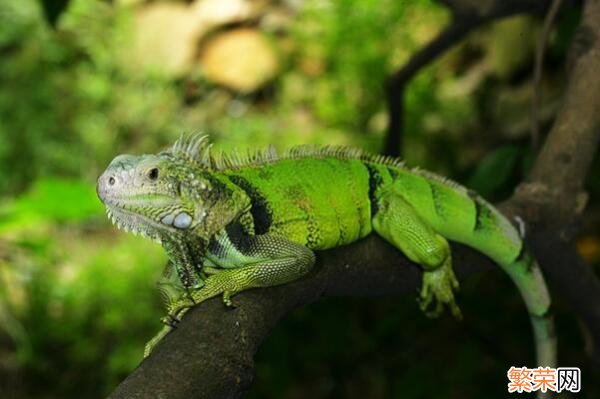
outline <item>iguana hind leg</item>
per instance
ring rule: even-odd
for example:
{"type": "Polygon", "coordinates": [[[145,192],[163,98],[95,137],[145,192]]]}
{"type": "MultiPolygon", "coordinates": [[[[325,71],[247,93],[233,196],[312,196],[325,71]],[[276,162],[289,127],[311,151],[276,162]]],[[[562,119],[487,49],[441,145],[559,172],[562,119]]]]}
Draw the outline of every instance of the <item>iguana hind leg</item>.
{"type": "Polygon", "coordinates": [[[435,231],[426,221],[421,218],[410,204],[399,194],[391,190],[382,193],[378,205],[378,210],[372,220],[373,228],[377,233],[403,252],[409,259],[419,264],[423,269],[423,280],[420,295],[420,306],[425,313],[431,316],[436,316],[441,313],[444,305],[448,306],[455,317],[460,317],[460,311],[455,302],[454,293],[459,285],[452,268],[450,248],[447,240],[435,231]]]}

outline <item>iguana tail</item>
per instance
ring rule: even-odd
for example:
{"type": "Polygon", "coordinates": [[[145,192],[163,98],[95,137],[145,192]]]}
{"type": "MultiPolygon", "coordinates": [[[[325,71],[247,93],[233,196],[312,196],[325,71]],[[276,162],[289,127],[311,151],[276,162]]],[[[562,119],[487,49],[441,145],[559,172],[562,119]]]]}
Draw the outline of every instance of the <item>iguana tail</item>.
{"type": "Polygon", "coordinates": [[[520,235],[512,224],[494,207],[478,195],[468,193],[475,205],[475,229],[470,233],[468,238],[458,240],[478,250],[493,259],[509,276],[517,287],[525,303],[532,324],[536,348],[538,366],[549,367],[555,367],[556,361],[556,340],[551,310],[551,302],[548,290],[541,269],[533,256],[528,250],[520,235]]]}
{"type": "Polygon", "coordinates": [[[520,235],[512,224],[494,207],[478,195],[469,194],[475,205],[476,213],[476,228],[472,233],[470,239],[464,240],[466,244],[472,246],[490,257],[506,272],[516,285],[525,303],[532,324],[536,348],[538,366],[549,367],[555,367],[556,361],[556,340],[551,310],[551,302],[548,290],[541,269],[533,256],[528,250],[520,235]]]}
{"type": "Polygon", "coordinates": [[[556,340],[553,321],[551,313],[551,301],[547,287],[539,265],[527,248],[514,226],[495,208],[479,196],[469,193],[476,210],[476,227],[471,233],[469,238],[459,240],[487,255],[491,258],[506,272],[516,285],[525,303],[532,324],[536,348],[538,366],[549,367],[556,367],[556,340]]]}
{"type": "Polygon", "coordinates": [[[500,265],[508,274],[518,288],[524,300],[529,313],[535,339],[538,366],[546,367],[556,367],[556,340],[553,321],[550,306],[550,299],[548,291],[539,266],[533,257],[527,251],[523,251],[523,255],[518,258],[513,262],[500,265]]]}

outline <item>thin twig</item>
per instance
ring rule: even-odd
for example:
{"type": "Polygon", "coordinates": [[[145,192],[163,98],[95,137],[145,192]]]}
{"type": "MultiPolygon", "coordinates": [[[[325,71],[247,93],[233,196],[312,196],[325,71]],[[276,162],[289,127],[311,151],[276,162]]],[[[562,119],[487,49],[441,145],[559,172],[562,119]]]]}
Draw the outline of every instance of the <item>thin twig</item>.
{"type": "Polygon", "coordinates": [[[431,41],[411,58],[405,66],[392,75],[386,83],[386,91],[389,117],[388,128],[384,150],[384,154],[394,156],[399,156],[401,149],[401,142],[403,126],[403,112],[404,108],[403,104],[404,90],[408,82],[413,78],[415,74],[441,55],[448,49],[464,38],[464,37],[483,21],[480,19],[475,19],[471,18],[467,19],[458,18],[453,20],[451,24],[444,29],[431,41]]]}
{"type": "Polygon", "coordinates": [[[551,0],[490,0],[486,1],[438,0],[449,8],[453,16],[452,23],[423,48],[410,58],[408,62],[392,75],[385,84],[389,119],[387,133],[384,146],[384,154],[388,155],[397,156],[401,154],[402,148],[404,109],[403,98],[405,89],[416,73],[461,40],[470,32],[485,23],[520,13],[536,13],[545,11],[551,0]]]}
{"type": "Polygon", "coordinates": [[[542,94],[541,81],[545,52],[549,36],[555,19],[562,4],[562,0],[553,0],[544,20],[543,29],[537,44],[535,56],[533,76],[533,91],[531,107],[531,142],[534,153],[538,152],[540,143],[539,122],[539,110],[542,94]]]}

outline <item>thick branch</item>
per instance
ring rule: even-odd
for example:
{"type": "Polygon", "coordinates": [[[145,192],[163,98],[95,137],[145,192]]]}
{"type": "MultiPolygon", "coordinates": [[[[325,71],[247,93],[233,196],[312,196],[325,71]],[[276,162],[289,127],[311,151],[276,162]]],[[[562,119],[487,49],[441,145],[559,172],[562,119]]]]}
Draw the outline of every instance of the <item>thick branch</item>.
{"type": "MultiPolygon", "coordinates": [[[[159,397],[166,399],[191,398],[242,398],[254,380],[254,356],[260,346],[280,320],[294,308],[328,297],[385,295],[409,293],[414,296],[420,286],[421,270],[379,237],[371,236],[348,247],[334,249],[320,253],[315,273],[310,277],[287,285],[247,291],[235,297],[236,309],[227,309],[218,297],[193,308],[180,324],[178,329],[168,335],[155,350],[111,395],[112,399],[159,397]]],[[[546,254],[539,261],[557,266],[551,268],[552,273],[559,273],[564,280],[565,276],[561,271],[570,270],[565,284],[572,280],[577,284],[593,284],[591,280],[579,278],[578,272],[583,269],[574,267],[572,250],[563,243],[557,248],[555,235],[544,237],[538,236],[533,244],[534,249],[542,249],[546,254]]],[[[453,243],[453,257],[458,277],[462,280],[475,273],[496,267],[489,259],[469,248],[453,243]]],[[[579,305],[600,319],[597,303],[582,301],[579,305]]],[[[596,338],[600,336],[600,331],[590,329],[596,338]]]]}
{"type": "MultiPolygon", "coordinates": [[[[421,271],[394,248],[375,235],[349,246],[319,253],[316,271],[311,277],[282,286],[245,291],[234,298],[237,308],[232,310],[225,307],[219,297],[198,305],[182,320],[178,329],[166,336],[153,352],[111,395],[112,399],[160,397],[165,399],[186,398],[240,398],[249,388],[253,380],[253,356],[276,324],[295,307],[327,297],[346,296],[366,296],[408,293],[415,295],[420,284],[421,271]]],[[[458,277],[463,278],[478,271],[495,267],[487,258],[466,247],[453,245],[453,253],[458,277]]]]}
{"type": "Polygon", "coordinates": [[[600,67],[600,1],[588,0],[585,4],[581,22],[571,46],[568,57],[569,75],[568,84],[562,105],[541,151],[535,162],[528,180],[517,188],[512,200],[512,207],[514,212],[523,216],[541,230],[553,230],[566,242],[571,241],[577,231],[576,226],[587,202],[587,195],[583,188],[591,163],[597,151],[600,138],[600,80],[598,76],[600,67]]]}
{"type": "Polygon", "coordinates": [[[577,31],[569,53],[569,82],[563,106],[541,152],[538,157],[531,174],[531,180],[544,185],[548,188],[577,193],[581,191],[590,165],[595,154],[600,136],[600,80],[599,76],[600,66],[600,1],[587,1],[580,26],[577,31]]]}
{"type": "Polygon", "coordinates": [[[600,0],[587,0],[585,5],[581,22],[570,49],[569,58],[569,82],[561,109],[532,170],[528,183],[520,184],[511,202],[512,212],[525,216],[532,224],[533,247],[547,278],[556,290],[579,316],[589,331],[593,341],[593,359],[600,365],[600,282],[589,266],[580,259],[571,241],[577,232],[577,226],[588,197],[583,188],[591,163],[597,151],[600,138],[600,48],[600,0]]]}

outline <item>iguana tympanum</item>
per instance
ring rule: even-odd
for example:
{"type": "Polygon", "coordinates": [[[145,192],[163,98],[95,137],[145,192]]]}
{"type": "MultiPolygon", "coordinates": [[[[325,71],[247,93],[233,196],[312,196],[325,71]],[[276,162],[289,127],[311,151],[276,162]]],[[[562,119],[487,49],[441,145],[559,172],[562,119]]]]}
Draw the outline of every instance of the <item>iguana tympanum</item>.
{"type": "Polygon", "coordinates": [[[533,325],[539,365],[553,367],[555,362],[555,342],[549,310],[550,300],[540,269],[526,250],[516,228],[491,205],[475,193],[449,180],[422,170],[408,168],[395,158],[368,154],[360,150],[340,147],[296,147],[279,156],[273,149],[241,156],[234,154],[213,155],[206,136],[181,137],[171,148],[155,155],[118,155],[98,180],[97,191],[110,217],[120,228],[147,236],[161,242],[169,258],[169,263],[159,284],[168,304],[168,315],[163,321],[168,325],[146,345],[146,357],[164,335],[168,333],[190,307],[216,295],[222,295],[225,304],[231,305],[231,296],[246,289],[284,284],[305,276],[315,264],[315,251],[349,244],[374,232],[389,242],[424,270],[420,299],[421,308],[429,314],[438,314],[446,305],[455,316],[461,316],[453,295],[459,284],[452,270],[449,239],[472,247],[493,259],[513,280],[525,301],[533,325]]]}

